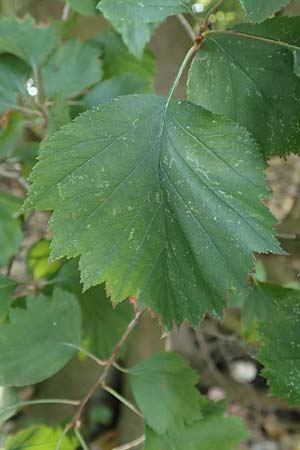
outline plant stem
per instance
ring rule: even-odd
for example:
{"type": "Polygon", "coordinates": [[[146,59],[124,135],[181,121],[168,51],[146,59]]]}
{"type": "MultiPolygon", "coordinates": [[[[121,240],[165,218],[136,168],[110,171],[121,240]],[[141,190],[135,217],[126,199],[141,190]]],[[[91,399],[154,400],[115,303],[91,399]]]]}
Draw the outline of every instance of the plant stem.
{"type": "Polygon", "coordinates": [[[78,430],[80,429],[75,428],[74,431],[77,438],[83,450],[89,450],[88,446],[83,437],[80,431],[78,430]]]}
{"type": "Polygon", "coordinates": [[[112,388],[108,386],[105,385],[101,387],[106,391],[116,398],[122,403],[128,407],[128,408],[134,412],[139,416],[142,418],[143,418],[142,414],[137,409],[134,405],[116,391],[112,388]]]}
{"type": "Polygon", "coordinates": [[[47,404],[53,404],[60,405],[58,404],[66,405],[77,406],[81,403],[80,402],[79,400],[57,399],[39,399],[41,400],[36,400],[22,401],[12,405],[0,409],[0,414],[3,414],[12,410],[19,409],[23,407],[36,405],[47,404]]]}
{"type": "Polygon", "coordinates": [[[178,13],[177,18],[189,36],[190,36],[192,40],[193,42],[196,36],[196,34],[194,31],[192,27],[188,21],[183,14],[179,14],[178,13]]]}
{"type": "Polygon", "coordinates": [[[130,442],[120,446],[114,448],[111,450],[129,450],[133,448],[138,446],[144,442],[145,442],[145,435],[143,435],[138,438],[130,442]]]}
{"type": "Polygon", "coordinates": [[[62,14],[62,21],[67,21],[68,18],[70,14],[71,9],[69,4],[67,2],[64,6],[62,14]]]}
{"type": "MultiPolygon", "coordinates": [[[[102,367],[106,365],[108,361],[102,360],[96,356],[85,349],[79,346],[76,346],[72,344],[68,343],[64,344],[77,350],[82,353],[102,367]]],[[[51,284],[50,282],[49,284],[51,284]]]]}
{"type": "Polygon", "coordinates": [[[203,27],[204,31],[208,28],[209,24],[209,19],[211,15],[215,13],[218,8],[220,7],[223,2],[223,0],[218,0],[217,3],[210,8],[205,18],[204,24],[203,27]]]}

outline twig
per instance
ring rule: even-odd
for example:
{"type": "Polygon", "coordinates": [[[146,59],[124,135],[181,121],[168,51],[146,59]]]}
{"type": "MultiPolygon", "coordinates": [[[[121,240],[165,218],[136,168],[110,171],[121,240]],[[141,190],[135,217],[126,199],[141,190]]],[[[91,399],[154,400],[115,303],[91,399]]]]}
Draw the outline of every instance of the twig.
{"type": "Polygon", "coordinates": [[[192,40],[193,42],[196,36],[196,34],[194,31],[192,27],[188,21],[183,14],[179,14],[178,13],[177,18],[189,36],[190,36],[192,40]]]}
{"type": "Polygon", "coordinates": [[[83,450],[89,450],[87,443],[86,444],[85,440],[80,432],[76,427],[74,430],[74,431],[77,438],[83,450]]]}
{"type": "Polygon", "coordinates": [[[136,414],[140,417],[143,418],[142,414],[137,409],[134,405],[116,391],[112,388],[108,386],[104,385],[102,387],[105,391],[109,393],[116,398],[122,403],[126,406],[136,414]]]}
{"type": "Polygon", "coordinates": [[[17,403],[0,409],[0,414],[3,414],[12,410],[13,410],[28,406],[40,405],[51,404],[58,405],[62,404],[63,405],[77,406],[81,403],[80,402],[79,400],[57,399],[40,399],[36,400],[22,401],[17,403]]]}
{"type": "Polygon", "coordinates": [[[1,176],[4,178],[16,180],[26,191],[29,189],[29,183],[16,171],[11,171],[7,170],[2,167],[0,167],[0,178],[1,176]]]}
{"type": "Polygon", "coordinates": [[[62,21],[67,21],[68,18],[71,10],[70,6],[67,2],[64,6],[62,14],[62,21]]]}
{"type": "Polygon", "coordinates": [[[130,442],[120,446],[114,448],[111,450],[129,450],[133,448],[138,446],[144,442],[145,442],[145,435],[143,435],[138,438],[130,442]]]}

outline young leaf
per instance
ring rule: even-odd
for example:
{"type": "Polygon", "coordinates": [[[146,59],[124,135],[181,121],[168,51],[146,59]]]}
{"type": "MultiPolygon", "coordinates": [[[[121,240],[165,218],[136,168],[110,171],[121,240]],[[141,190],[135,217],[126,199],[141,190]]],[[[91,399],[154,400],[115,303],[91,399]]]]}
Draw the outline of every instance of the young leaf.
{"type": "Polygon", "coordinates": [[[257,357],[260,362],[265,366],[262,373],[267,379],[270,386],[271,393],[278,396],[286,399],[292,405],[300,405],[300,394],[299,390],[300,380],[300,363],[299,359],[300,345],[300,290],[284,288],[278,286],[277,289],[273,288],[272,292],[275,311],[270,321],[262,323],[259,329],[262,339],[262,345],[257,357]]]}
{"type": "Polygon", "coordinates": [[[13,388],[1,387],[0,388],[0,429],[5,422],[12,417],[18,412],[18,406],[14,407],[13,406],[17,404],[20,401],[17,392],[13,388]]]}
{"type": "Polygon", "coordinates": [[[51,301],[41,295],[37,297],[28,297],[26,303],[26,310],[18,308],[11,309],[9,323],[0,325],[0,386],[21,386],[36,383],[49,377],[61,369],[75,354],[80,343],[80,309],[77,301],[72,294],[56,289],[51,301]]]}
{"type": "Polygon", "coordinates": [[[132,73],[125,73],[120,76],[105,80],[92,89],[90,91],[83,99],[83,103],[89,108],[100,105],[107,102],[112,99],[122,95],[140,94],[145,93],[150,93],[151,89],[149,81],[143,78],[132,73]]]}
{"type": "MultiPolygon", "coordinates": [[[[63,433],[63,429],[59,428],[54,428],[54,429],[44,426],[35,426],[27,428],[21,431],[14,435],[10,435],[5,442],[4,447],[5,450],[15,450],[19,449],[34,450],[51,450],[55,449],[63,433]]],[[[77,438],[71,437],[68,434],[64,439],[60,447],[59,446],[60,450],[76,450],[78,446],[77,438]]]]}
{"type": "Polygon", "coordinates": [[[54,209],[51,227],[53,233],[52,258],[81,256],[80,267],[85,288],[105,282],[114,302],[118,302],[132,295],[139,299],[141,305],[149,306],[162,315],[167,328],[186,319],[196,326],[206,312],[221,315],[229,288],[245,288],[247,275],[253,265],[252,252],[280,252],[280,248],[272,234],[273,218],[260,201],[269,194],[263,172],[264,166],[258,148],[248,133],[238,125],[188,102],[173,102],[167,105],[165,99],[153,96],[139,95],[119,98],[81,116],[58,132],[51,140],[43,144],[40,159],[32,175],[33,185],[25,206],[41,209],[54,209]]]}
{"type": "Polygon", "coordinates": [[[96,40],[102,49],[102,57],[104,78],[110,78],[123,75],[128,73],[132,73],[149,81],[149,85],[152,85],[155,72],[154,56],[147,47],[144,51],[141,60],[136,59],[129,51],[118,34],[111,30],[105,30],[96,40]]]}
{"type": "Polygon", "coordinates": [[[37,26],[32,18],[27,16],[26,18],[21,20],[14,16],[11,16],[0,19],[0,51],[10,53],[26,61],[31,67],[35,69],[42,64],[47,56],[53,49],[57,43],[58,37],[54,28],[43,26],[37,26]]]}
{"type": "Polygon", "coordinates": [[[292,0],[239,0],[245,12],[248,19],[252,22],[261,22],[271,16],[289,3],[292,0]]]}
{"type": "Polygon", "coordinates": [[[83,43],[75,39],[66,42],[53,53],[42,70],[42,77],[47,98],[52,98],[58,92],[63,92],[65,97],[73,97],[79,94],[86,88],[95,83],[99,82],[102,74],[99,57],[99,50],[93,43],[89,42],[83,43]]]}
{"type": "MultiPolygon", "coordinates": [[[[28,78],[30,73],[30,69],[28,65],[24,62],[18,58],[12,55],[8,54],[2,54],[0,60],[0,116],[8,110],[13,108],[18,104],[17,97],[17,93],[26,94],[25,88],[25,84],[28,78]]],[[[3,151],[1,147],[0,152],[3,155],[3,151]]]]}
{"type": "Polygon", "coordinates": [[[98,7],[105,17],[116,29],[121,34],[124,41],[133,55],[140,59],[142,56],[145,45],[149,42],[152,33],[160,22],[164,21],[168,16],[175,15],[179,13],[192,13],[191,5],[193,0],[151,0],[151,3],[147,0],[143,1],[135,0],[116,0],[112,3],[111,0],[101,0],[98,7]]]}
{"type": "Polygon", "coordinates": [[[168,352],[163,352],[143,361],[129,370],[129,379],[135,399],[148,425],[158,433],[164,433],[170,430],[174,430],[191,421],[199,420],[202,416],[201,404],[202,398],[195,386],[198,380],[198,375],[187,363],[183,358],[174,353],[168,352]]]}
{"type": "Polygon", "coordinates": [[[80,14],[90,16],[95,15],[97,12],[96,6],[98,2],[98,0],[67,0],[67,2],[71,7],[72,9],[80,14]]]}
{"type": "Polygon", "coordinates": [[[160,435],[156,433],[148,427],[146,431],[146,440],[144,450],[214,450],[218,449],[227,450],[235,450],[237,445],[247,437],[242,420],[236,417],[227,417],[218,416],[214,417],[207,417],[202,420],[197,422],[190,426],[173,430],[172,432],[160,435]]]}
{"type": "Polygon", "coordinates": [[[11,256],[13,256],[15,252],[17,252],[20,244],[22,240],[23,236],[19,219],[16,216],[23,202],[18,198],[8,193],[0,192],[0,249],[1,247],[0,256],[0,267],[6,265],[11,256]]]}
{"type": "MultiPolygon", "coordinates": [[[[191,66],[188,85],[188,98],[212,111],[226,115],[250,130],[262,146],[267,157],[275,152],[282,156],[292,153],[300,153],[300,121],[299,117],[300,81],[294,71],[293,49],[298,48],[295,39],[295,30],[299,30],[300,18],[276,18],[259,25],[254,26],[243,24],[228,32],[216,32],[208,34],[201,48],[191,66]]],[[[297,38],[299,43],[299,32],[297,38]]]]}
{"type": "Polygon", "coordinates": [[[13,294],[16,288],[17,284],[16,282],[5,276],[1,274],[0,275],[0,321],[2,321],[7,315],[9,310],[9,306],[12,301],[13,297],[13,294]]]}

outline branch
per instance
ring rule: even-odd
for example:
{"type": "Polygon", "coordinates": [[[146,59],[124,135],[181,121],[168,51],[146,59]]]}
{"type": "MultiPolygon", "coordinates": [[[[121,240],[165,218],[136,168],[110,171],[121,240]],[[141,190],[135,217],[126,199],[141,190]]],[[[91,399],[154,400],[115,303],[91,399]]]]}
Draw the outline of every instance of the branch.
{"type": "Polygon", "coordinates": [[[111,450],[129,450],[140,445],[141,444],[145,441],[145,435],[143,435],[141,436],[135,440],[123,445],[114,448],[111,450]]]}
{"type": "Polygon", "coordinates": [[[192,41],[194,41],[196,36],[196,34],[193,29],[189,22],[188,21],[183,14],[179,14],[178,13],[177,18],[189,36],[191,37],[192,41]]]}

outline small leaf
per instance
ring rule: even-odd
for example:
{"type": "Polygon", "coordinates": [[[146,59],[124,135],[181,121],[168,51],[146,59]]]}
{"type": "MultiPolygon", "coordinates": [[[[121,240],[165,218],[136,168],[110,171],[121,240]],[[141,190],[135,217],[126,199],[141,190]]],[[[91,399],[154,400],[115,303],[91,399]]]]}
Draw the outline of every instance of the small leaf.
{"type": "Polygon", "coordinates": [[[265,366],[262,373],[267,379],[272,394],[286,399],[292,405],[300,405],[300,393],[299,389],[300,381],[300,362],[299,358],[300,350],[300,290],[284,288],[279,286],[277,288],[273,287],[272,292],[273,302],[275,306],[275,310],[271,320],[262,323],[259,329],[262,339],[262,345],[257,356],[258,360],[265,366]]]}
{"type": "Polygon", "coordinates": [[[198,380],[198,375],[187,363],[183,358],[174,353],[168,352],[163,352],[143,361],[129,370],[129,379],[135,399],[148,425],[158,433],[164,433],[168,430],[174,430],[188,422],[198,420],[202,417],[202,410],[201,408],[202,398],[195,386],[198,380]]]}
{"type": "Polygon", "coordinates": [[[13,299],[13,295],[17,285],[17,283],[9,278],[1,274],[0,275],[0,321],[1,321],[7,316],[9,309],[10,303],[11,303],[13,299]]]}
{"type": "MultiPolygon", "coordinates": [[[[55,449],[61,437],[63,432],[63,428],[54,428],[54,429],[44,426],[32,426],[34,427],[27,428],[21,431],[14,435],[10,435],[5,442],[4,446],[4,450],[51,450],[55,449]]],[[[71,437],[68,434],[64,439],[60,447],[60,450],[76,450],[78,446],[77,438],[71,437]]]]}
{"type": "Polygon", "coordinates": [[[67,0],[67,3],[70,5],[72,9],[80,14],[89,16],[96,15],[97,11],[96,7],[98,2],[98,0],[67,0]]]}
{"type": "Polygon", "coordinates": [[[11,16],[0,19],[0,51],[10,53],[22,59],[35,69],[44,62],[46,58],[57,43],[58,37],[54,28],[48,27],[43,25],[37,26],[32,18],[28,16],[26,18],[21,20],[14,16],[11,16]]]}
{"type": "Polygon", "coordinates": [[[69,293],[56,289],[51,301],[41,295],[37,297],[28,297],[26,303],[26,310],[15,308],[11,310],[9,323],[0,325],[0,386],[22,386],[36,383],[49,377],[61,369],[74,355],[77,351],[75,347],[80,346],[80,310],[77,300],[69,293]]]}
{"type": "Polygon", "coordinates": [[[28,270],[32,273],[35,280],[38,280],[44,277],[50,277],[57,272],[61,265],[61,261],[56,261],[52,263],[48,263],[50,252],[50,242],[46,240],[40,240],[31,246],[27,254],[27,264],[28,270]]]}
{"type": "Polygon", "coordinates": [[[138,94],[147,93],[151,92],[150,84],[147,80],[132,73],[124,73],[123,75],[106,80],[105,80],[96,86],[84,97],[83,101],[85,105],[89,108],[100,105],[107,102],[112,99],[122,95],[138,94]]]}
{"type": "Polygon", "coordinates": [[[17,392],[13,388],[1,387],[0,388],[0,429],[4,423],[12,417],[18,412],[19,408],[18,406],[12,407],[15,405],[20,401],[17,392]]]}
{"type": "Polygon", "coordinates": [[[16,216],[22,204],[22,200],[8,193],[0,192],[0,249],[1,247],[0,256],[0,267],[6,265],[11,257],[18,251],[23,235],[21,228],[20,220],[16,216]]]}
{"type": "Polygon", "coordinates": [[[49,141],[43,144],[40,159],[32,175],[33,185],[25,206],[55,211],[52,217],[51,229],[54,234],[52,245],[52,258],[81,256],[80,267],[85,289],[106,281],[108,292],[115,303],[132,296],[138,298],[141,305],[149,306],[163,316],[164,324],[169,328],[187,319],[196,327],[206,312],[221,315],[228,291],[232,288],[243,289],[247,287],[247,276],[253,265],[252,252],[282,252],[272,233],[273,218],[260,201],[269,194],[263,172],[264,166],[257,145],[243,128],[219,116],[215,116],[199,107],[187,102],[171,102],[167,109],[165,98],[141,95],[121,97],[79,117],[72,124],[68,124],[49,141]]]}
{"type": "Polygon", "coordinates": [[[102,57],[104,78],[110,78],[123,75],[128,73],[132,73],[139,77],[147,79],[151,87],[153,83],[153,78],[156,72],[155,68],[154,57],[151,51],[146,48],[143,53],[141,60],[139,60],[132,55],[124,44],[120,36],[112,30],[106,30],[100,34],[100,35],[95,41],[100,44],[102,51],[102,57]]]}
{"type": "MultiPolygon", "coordinates": [[[[30,69],[28,65],[18,58],[12,55],[8,54],[1,54],[0,61],[0,115],[6,112],[7,110],[14,109],[18,102],[17,97],[17,93],[24,95],[26,95],[25,84],[28,78],[30,73],[30,69]]],[[[0,152],[1,156],[4,152],[1,148],[0,152]]]]}
{"type": "Polygon", "coordinates": [[[299,31],[300,19],[296,18],[281,17],[270,20],[260,25],[251,25],[243,24],[230,31],[209,33],[191,66],[188,85],[188,93],[189,99],[214,112],[226,115],[247,128],[255,137],[263,148],[265,156],[269,157],[274,151],[283,157],[291,152],[300,153],[300,121],[299,117],[300,81],[294,71],[293,49],[299,48],[299,31]]]}
{"type": "Polygon", "coordinates": [[[242,420],[236,417],[209,416],[188,427],[180,428],[174,430],[170,433],[159,435],[149,428],[146,431],[146,437],[145,450],[214,450],[218,449],[227,450],[235,450],[237,445],[247,437],[242,420]]]}
{"type": "Polygon", "coordinates": [[[245,12],[248,19],[252,22],[261,22],[268,18],[288,4],[292,0],[239,0],[245,12]]]}
{"type": "Polygon", "coordinates": [[[144,47],[149,41],[153,32],[160,22],[164,21],[168,16],[175,15],[179,13],[192,13],[191,4],[192,0],[151,0],[151,3],[147,0],[142,1],[136,0],[116,0],[112,3],[111,0],[101,0],[98,7],[105,17],[116,29],[121,34],[124,41],[133,55],[140,59],[142,55],[144,47]]]}
{"type": "Polygon", "coordinates": [[[100,81],[102,73],[99,57],[99,50],[93,43],[89,42],[83,43],[73,38],[65,43],[52,54],[46,64],[42,69],[42,75],[46,97],[51,98],[58,92],[63,92],[65,97],[73,97],[78,95],[86,88],[100,81]]]}

